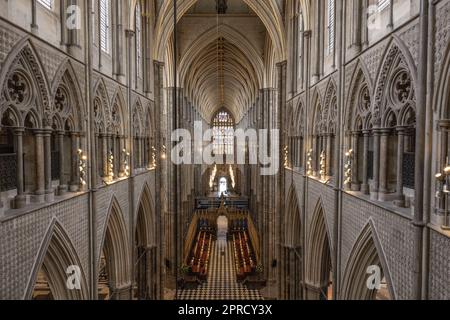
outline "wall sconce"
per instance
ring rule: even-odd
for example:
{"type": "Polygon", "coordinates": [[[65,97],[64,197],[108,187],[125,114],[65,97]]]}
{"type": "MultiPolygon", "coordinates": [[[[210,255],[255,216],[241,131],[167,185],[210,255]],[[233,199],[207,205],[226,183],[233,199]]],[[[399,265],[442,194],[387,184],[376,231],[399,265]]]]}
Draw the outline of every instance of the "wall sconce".
{"type": "Polygon", "coordinates": [[[231,181],[232,181],[232,188],[234,189],[236,185],[235,180],[234,172],[232,166],[230,165],[229,169],[231,181]]]}
{"type": "Polygon", "coordinates": [[[163,145],[162,148],[161,158],[162,160],[166,160],[167,158],[167,149],[165,145],[163,145]]]}
{"type": "Polygon", "coordinates": [[[353,150],[351,149],[345,154],[346,158],[346,163],[344,167],[344,173],[345,177],[344,186],[346,188],[350,188],[352,179],[352,172],[353,154],[353,150]]]}
{"type": "Polygon", "coordinates": [[[209,184],[210,189],[213,191],[214,183],[215,178],[217,173],[217,165],[215,165],[211,174],[209,184]]]}
{"type": "Polygon", "coordinates": [[[325,181],[326,177],[326,154],[323,150],[320,156],[320,173],[319,171],[320,179],[324,181],[325,181]]]}
{"type": "Polygon", "coordinates": [[[152,147],[152,160],[151,169],[155,169],[157,166],[156,153],[156,149],[153,145],[152,147]]]}
{"type": "Polygon", "coordinates": [[[313,172],[312,163],[312,155],[313,151],[311,148],[307,154],[307,176],[312,176],[313,172]]]}
{"type": "Polygon", "coordinates": [[[444,210],[443,215],[444,213],[444,223],[442,227],[443,230],[450,230],[450,216],[448,208],[449,203],[450,187],[450,167],[449,160],[447,157],[446,166],[443,168],[442,173],[437,173],[435,176],[437,183],[437,190],[436,197],[440,203],[439,207],[444,210]]]}
{"type": "Polygon", "coordinates": [[[113,181],[114,179],[114,157],[112,151],[109,152],[108,163],[108,174],[110,181],[113,181]]]}
{"type": "Polygon", "coordinates": [[[87,157],[80,148],[79,150],[78,148],[77,155],[78,153],[79,170],[79,174],[80,184],[81,188],[83,188],[87,185],[86,178],[87,158],[87,157]]]}
{"type": "Polygon", "coordinates": [[[289,149],[287,145],[284,148],[284,167],[287,169],[289,169],[289,149]]]}
{"type": "Polygon", "coordinates": [[[130,153],[125,149],[122,150],[124,157],[124,174],[127,178],[130,174],[130,167],[129,165],[130,153]]]}

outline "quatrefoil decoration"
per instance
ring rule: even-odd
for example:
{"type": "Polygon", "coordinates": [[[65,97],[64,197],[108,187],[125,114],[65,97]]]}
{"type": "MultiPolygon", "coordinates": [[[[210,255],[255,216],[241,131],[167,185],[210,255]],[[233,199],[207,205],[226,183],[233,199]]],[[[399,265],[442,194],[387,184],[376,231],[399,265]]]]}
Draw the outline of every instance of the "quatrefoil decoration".
{"type": "Polygon", "coordinates": [[[23,76],[16,72],[11,75],[7,82],[7,90],[8,96],[10,101],[18,105],[22,105],[28,100],[29,96],[29,90],[27,82],[23,76]]]}
{"type": "Polygon", "coordinates": [[[359,99],[359,103],[360,111],[362,112],[366,112],[370,110],[370,106],[371,104],[369,91],[366,85],[360,92],[359,99]]]}
{"type": "Polygon", "coordinates": [[[55,107],[56,111],[61,113],[68,110],[68,97],[64,89],[60,88],[58,88],[55,97],[55,107]]]}
{"type": "Polygon", "coordinates": [[[394,92],[393,96],[397,103],[404,104],[407,102],[410,96],[412,90],[412,86],[411,79],[409,75],[406,71],[402,71],[402,72],[398,74],[394,81],[394,92]]]}

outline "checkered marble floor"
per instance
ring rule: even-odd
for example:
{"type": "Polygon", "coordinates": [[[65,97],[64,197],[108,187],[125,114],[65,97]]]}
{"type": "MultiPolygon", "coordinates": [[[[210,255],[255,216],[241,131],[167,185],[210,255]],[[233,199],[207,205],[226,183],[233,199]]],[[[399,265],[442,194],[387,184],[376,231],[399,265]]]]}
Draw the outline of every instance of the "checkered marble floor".
{"type": "Polygon", "coordinates": [[[244,285],[237,283],[236,278],[236,273],[234,265],[234,258],[232,248],[232,244],[228,241],[225,255],[221,255],[219,245],[217,241],[213,244],[208,275],[208,281],[194,290],[183,290],[179,292],[179,299],[182,300],[263,300],[258,290],[250,290],[244,285]]]}

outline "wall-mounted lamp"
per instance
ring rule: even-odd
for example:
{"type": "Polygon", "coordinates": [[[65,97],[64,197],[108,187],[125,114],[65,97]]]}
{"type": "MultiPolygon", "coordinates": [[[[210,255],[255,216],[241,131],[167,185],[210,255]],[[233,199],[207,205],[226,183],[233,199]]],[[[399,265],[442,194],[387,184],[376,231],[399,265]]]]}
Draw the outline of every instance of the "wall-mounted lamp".
{"type": "Polygon", "coordinates": [[[344,174],[345,178],[344,185],[345,188],[350,188],[352,179],[352,172],[353,154],[353,150],[351,149],[345,154],[346,158],[346,163],[344,167],[344,174]]]}
{"type": "Polygon", "coordinates": [[[450,168],[449,159],[447,158],[445,167],[443,168],[441,173],[437,173],[435,176],[437,183],[437,190],[436,197],[438,200],[440,209],[443,209],[444,219],[444,223],[442,229],[446,230],[450,230],[450,217],[448,205],[449,205],[450,185],[450,168]]]}
{"type": "Polygon", "coordinates": [[[313,151],[311,148],[307,154],[307,176],[312,176],[313,172],[312,163],[312,155],[313,151]]]}
{"type": "Polygon", "coordinates": [[[287,170],[289,167],[289,149],[287,145],[284,148],[284,166],[287,170]]]}
{"type": "Polygon", "coordinates": [[[78,154],[79,170],[79,174],[80,184],[81,188],[84,188],[86,185],[87,184],[86,179],[87,159],[87,155],[86,157],[81,149],[78,149],[77,154],[78,154]]]}
{"type": "Polygon", "coordinates": [[[113,181],[114,179],[115,174],[114,173],[114,156],[112,152],[112,151],[109,152],[108,163],[108,174],[110,181],[113,181]]]}
{"type": "Polygon", "coordinates": [[[130,153],[125,149],[123,149],[122,152],[123,152],[124,164],[124,174],[126,177],[130,175],[130,164],[129,166],[130,153]]]}
{"type": "Polygon", "coordinates": [[[155,169],[157,166],[156,153],[156,149],[153,145],[152,148],[152,161],[150,170],[151,169],[155,169]]]}
{"type": "Polygon", "coordinates": [[[236,185],[235,181],[235,177],[233,169],[231,165],[230,164],[229,170],[230,176],[232,183],[232,188],[234,189],[236,185]]]}
{"type": "Polygon", "coordinates": [[[320,169],[319,176],[320,174],[320,179],[324,181],[326,180],[326,154],[323,150],[320,156],[320,169]]]}
{"type": "Polygon", "coordinates": [[[165,145],[163,145],[162,148],[161,158],[162,160],[166,160],[167,158],[167,149],[165,145]]]}
{"type": "Polygon", "coordinates": [[[217,165],[215,165],[211,173],[209,184],[210,189],[213,191],[214,183],[215,178],[217,173],[217,165]]]}

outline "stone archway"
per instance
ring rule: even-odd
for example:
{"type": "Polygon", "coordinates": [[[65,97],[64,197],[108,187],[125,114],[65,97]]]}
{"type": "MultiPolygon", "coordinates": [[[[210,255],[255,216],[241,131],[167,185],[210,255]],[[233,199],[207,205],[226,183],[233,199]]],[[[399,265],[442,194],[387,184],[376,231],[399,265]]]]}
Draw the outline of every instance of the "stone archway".
{"type": "Polygon", "coordinates": [[[392,286],[392,282],[387,264],[385,259],[381,253],[379,242],[374,232],[372,223],[369,223],[364,229],[355,244],[349,258],[344,274],[342,285],[341,298],[345,300],[382,300],[395,299],[395,293],[392,286]],[[369,284],[377,287],[369,287],[369,284]]]}
{"type": "Polygon", "coordinates": [[[78,257],[77,253],[63,227],[54,219],[42,247],[40,257],[32,276],[25,295],[25,299],[50,300],[85,300],[89,298],[89,291],[82,263],[78,257]],[[74,281],[70,282],[70,275],[75,275],[74,281]]]}
{"type": "Polygon", "coordinates": [[[286,214],[284,220],[284,231],[283,235],[284,239],[283,248],[281,253],[282,257],[281,278],[281,298],[288,300],[301,300],[303,297],[302,287],[303,281],[302,248],[303,236],[302,228],[301,217],[297,194],[294,186],[292,186],[288,193],[286,210],[286,214]]]}
{"type": "Polygon", "coordinates": [[[158,276],[157,259],[157,245],[155,225],[155,218],[149,187],[146,185],[143,191],[139,202],[135,230],[134,251],[134,278],[133,297],[139,300],[152,300],[157,298],[157,280],[158,276]]]}
{"type": "Polygon", "coordinates": [[[130,278],[131,274],[130,261],[129,243],[127,235],[128,233],[121,209],[116,199],[113,198],[109,211],[103,243],[100,253],[98,265],[99,275],[98,273],[99,289],[99,298],[115,300],[127,300],[131,298],[131,282],[130,278]]]}
{"type": "Polygon", "coordinates": [[[316,206],[310,228],[308,240],[306,267],[306,298],[309,300],[325,300],[332,299],[332,282],[334,269],[332,263],[332,248],[329,234],[326,222],[325,213],[320,199],[316,206]]]}

